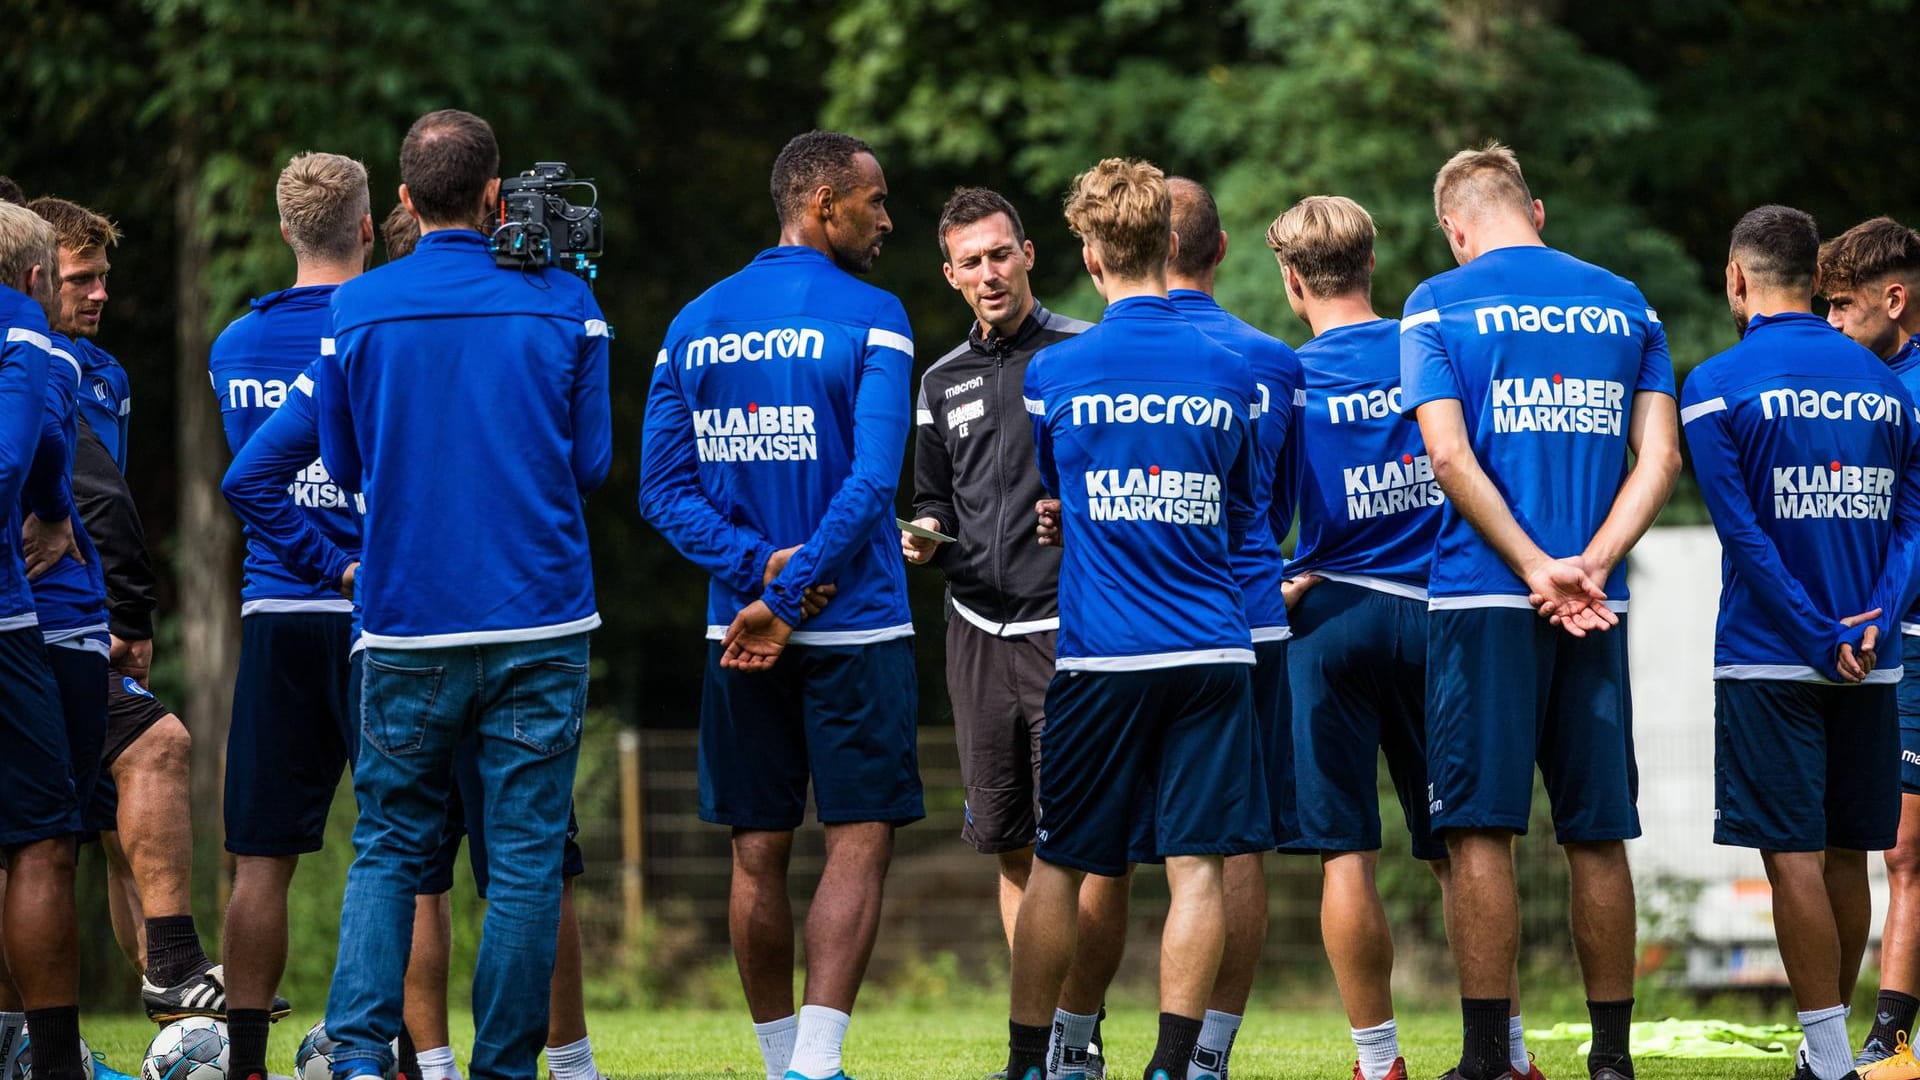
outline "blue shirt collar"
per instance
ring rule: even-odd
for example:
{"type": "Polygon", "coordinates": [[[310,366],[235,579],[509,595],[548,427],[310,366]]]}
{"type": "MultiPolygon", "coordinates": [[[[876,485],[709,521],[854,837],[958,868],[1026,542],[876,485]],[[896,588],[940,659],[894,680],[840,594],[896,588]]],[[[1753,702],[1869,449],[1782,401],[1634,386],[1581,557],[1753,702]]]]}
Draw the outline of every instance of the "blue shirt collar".
{"type": "Polygon", "coordinates": [[[454,249],[471,249],[484,252],[487,246],[488,238],[476,230],[462,228],[448,228],[434,231],[421,236],[416,247],[416,251],[427,251],[441,248],[454,249]]]}
{"type": "Polygon", "coordinates": [[[757,264],[769,262],[813,260],[833,264],[827,255],[815,248],[804,245],[778,245],[763,250],[755,256],[753,263],[757,264]]]}
{"type": "Polygon", "coordinates": [[[250,301],[250,310],[259,311],[283,303],[293,307],[314,307],[327,305],[338,285],[327,284],[292,288],[272,292],[250,301]]]}
{"type": "Polygon", "coordinates": [[[1815,324],[1830,331],[1834,328],[1822,317],[1810,312],[1782,312],[1769,315],[1755,315],[1750,317],[1746,332],[1750,336],[1755,330],[1776,325],[1804,325],[1815,324]]]}
{"type": "Polygon", "coordinates": [[[1104,318],[1136,316],[1169,316],[1180,317],[1178,310],[1170,299],[1153,296],[1134,296],[1109,304],[1105,310],[1104,318]]]}

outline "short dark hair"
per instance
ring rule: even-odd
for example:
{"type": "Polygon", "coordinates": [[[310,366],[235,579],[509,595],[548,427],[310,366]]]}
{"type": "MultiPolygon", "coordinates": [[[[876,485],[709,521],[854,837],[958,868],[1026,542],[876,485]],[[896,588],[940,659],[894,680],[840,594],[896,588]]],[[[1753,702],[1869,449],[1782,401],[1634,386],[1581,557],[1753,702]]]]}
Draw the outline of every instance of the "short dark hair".
{"type": "Polygon", "coordinates": [[[391,262],[411,254],[417,245],[420,235],[419,223],[402,204],[396,204],[383,221],[382,232],[387,254],[387,260],[391,262]]]}
{"type": "Polygon", "coordinates": [[[1821,246],[1818,262],[1820,290],[1827,295],[1897,279],[1911,288],[1920,285],[1920,234],[1889,217],[1881,216],[1857,225],[1821,246]]]}
{"type": "Polygon", "coordinates": [[[937,238],[943,259],[949,258],[947,236],[950,231],[970,225],[1002,213],[1008,217],[1017,243],[1024,244],[1027,238],[1021,218],[1012,203],[999,193],[987,188],[963,186],[955,189],[942,209],[937,225],[937,238]]]}
{"type": "Polygon", "coordinates": [[[1201,277],[1213,270],[1219,259],[1222,224],[1216,202],[1204,186],[1188,177],[1174,176],[1167,179],[1171,203],[1171,230],[1180,237],[1179,244],[1168,264],[1168,272],[1187,277],[1201,277]]]}
{"type": "Polygon", "coordinates": [[[400,150],[400,172],[415,211],[423,221],[436,225],[472,223],[489,182],[498,176],[500,155],[494,132],[487,122],[474,114],[454,109],[442,109],[422,115],[408,131],[400,150]]]}
{"type": "Polygon", "coordinates": [[[0,202],[24,206],[27,201],[24,192],[17,182],[9,176],[0,175],[0,202]]]}
{"type": "Polygon", "coordinates": [[[1749,276],[1763,285],[1778,287],[1804,286],[1810,289],[1815,277],[1820,243],[1818,229],[1812,216],[1795,208],[1770,204],[1750,211],[1740,219],[1733,231],[1730,243],[1730,254],[1739,260],[1749,276]]]}
{"type": "Polygon", "coordinates": [[[816,130],[796,136],[788,141],[777,156],[771,173],[770,190],[780,222],[786,224],[803,208],[810,193],[823,185],[831,187],[837,192],[849,190],[854,182],[853,161],[860,154],[873,154],[872,148],[864,141],[842,133],[816,130]]]}
{"type": "Polygon", "coordinates": [[[114,223],[104,215],[66,199],[53,196],[42,196],[26,204],[30,209],[52,225],[59,245],[80,255],[102,250],[119,242],[120,234],[114,223]]]}

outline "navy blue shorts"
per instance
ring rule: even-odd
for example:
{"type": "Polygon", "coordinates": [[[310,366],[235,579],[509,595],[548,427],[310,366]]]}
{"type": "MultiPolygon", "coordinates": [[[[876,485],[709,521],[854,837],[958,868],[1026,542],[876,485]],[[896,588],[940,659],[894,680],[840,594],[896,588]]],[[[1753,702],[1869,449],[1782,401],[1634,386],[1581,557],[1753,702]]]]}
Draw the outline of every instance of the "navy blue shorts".
{"type": "Polygon", "coordinates": [[[789,645],[771,671],[743,673],[720,668],[720,643],[710,643],[701,710],[698,763],[701,820],[742,829],[784,831],[801,825],[811,778],[818,819],[824,824],[876,822],[903,824],[924,818],[924,800],[917,760],[917,680],[912,639],[902,638],[856,646],[789,645]]]}
{"type": "Polygon", "coordinates": [[[228,746],[225,788],[226,849],[236,855],[285,857],[319,851],[323,845],[327,817],[343,774],[357,748],[358,733],[349,708],[351,615],[332,612],[276,612],[245,615],[228,746]]]}
{"type": "Polygon", "coordinates": [[[1628,669],[1627,616],[1610,630],[1575,638],[1528,609],[1498,607],[1429,611],[1427,707],[1429,802],[1433,830],[1490,829],[1526,833],[1530,817],[1534,768],[1537,763],[1551,804],[1557,840],[1562,844],[1623,840],[1640,836],[1628,669]]]}
{"type": "MultiPolygon", "coordinates": [[[[486,842],[484,790],[479,770],[477,741],[470,738],[460,744],[455,754],[454,784],[448,800],[447,817],[440,845],[429,859],[426,872],[418,888],[419,895],[438,895],[450,891],[454,882],[456,860],[463,839],[467,842],[470,867],[477,893],[481,899],[487,899],[490,880],[486,842]]],[[[579,830],[577,819],[570,809],[562,868],[562,877],[577,877],[584,873],[584,856],[576,840],[579,830]]]]}
{"type": "Polygon", "coordinates": [[[1896,689],[1891,685],[1838,685],[1818,682],[1716,680],[1715,843],[1784,852],[1842,849],[1881,851],[1895,845],[1901,808],[1896,689]]]}
{"type": "Polygon", "coordinates": [[[1427,788],[1426,693],[1428,615],[1425,602],[1345,582],[1325,580],[1306,591],[1288,615],[1295,634],[1289,652],[1293,706],[1295,770],[1302,845],[1321,852],[1378,851],[1382,845],[1378,760],[1383,754],[1411,836],[1413,856],[1423,860],[1446,859],[1447,850],[1430,825],[1427,788]]]}
{"type": "Polygon", "coordinates": [[[1136,835],[1143,813],[1152,817],[1152,856],[1229,855],[1266,851],[1274,846],[1271,810],[1261,769],[1247,767],[1261,760],[1255,728],[1251,669],[1245,664],[1207,664],[1134,671],[1057,671],[1049,690],[1041,754],[1037,856],[1050,863],[1106,876],[1121,876],[1141,852],[1136,835]]]}
{"type": "MultiPolygon", "coordinates": [[[[102,770],[102,755],[107,733],[107,656],[102,652],[70,647],[64,644],[49,644],[47,648],[48,665],[53,675],[65,720],[72,780],[82,809],[91,805],[102,770]]],[[[90,839],[98,834],[96,829],[85,833],[90,839]]]]}
{"type": "Polygon", "coordinates": [[[1920,637],[1902,633],[1904,674],[1897,686],[1897,695],[1899,719],[1901,775],[1903,791],[1920,795],[1920,637]]]}
{"type": "Polygon", "coordinates": [[[32,626],[0,633],[0,748],[0,849],[10,849],[43,840],[76,835],[81,831],[81,806],[73,779],[66,721],[40,629],[32,626]]]}

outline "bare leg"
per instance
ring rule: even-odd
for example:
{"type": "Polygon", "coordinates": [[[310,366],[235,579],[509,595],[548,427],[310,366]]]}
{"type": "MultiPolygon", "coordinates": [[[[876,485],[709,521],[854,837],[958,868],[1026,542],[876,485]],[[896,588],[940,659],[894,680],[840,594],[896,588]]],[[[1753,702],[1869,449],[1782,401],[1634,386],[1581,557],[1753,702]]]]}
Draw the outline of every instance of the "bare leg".
{"type": "Polygon", "coordinates": [[[1166,869],[1171,897],[1161,944],[1160,1006],[1162,1012],[1198,1019],[1202,1016],[1217,975],[1225,939],[1224,860],[1218,856],[1176,856],[1167,858],[1166,869]]]}
{"type": "Polygon", "coordinates": [[[1386,912],[1375,885],[1379,851],[1364,851],[1323,855],[1323,891],[1321,917],[1323,940],[1350,1026],[1363,1029],[1377,1026],[1394,1017],[1391,992],[1393,946],[1386,912]]]}
{"type": "Polygon", "coordinates": [[[1020,909],[1012,955],[1010,1016],[1014,1023],[1036,1027],[1050,1026],[1075,952],[1083,872],[1035,859],[1020,909]]]}
{"type": "Polygon", "coordinates": [[[1011,950],[1019,908],[1031,870],[1033,859],[1033,850],[1031,846],[998,855],[999,874],[998,903],[1004,932],[1011,950]]]}
{"type": "Polygon", "coordinates": [[[1060,994],[1059,1007],[1080,1015],[1094,1015],[1102,1008],[1106,994],[1122,960],[1126,943],[1129,899],[1132,873],[1130,869],[1127,874],[1117,877],[1084,874],[1078,890],[1076,950],[1060,994]]]}
{"type": "Polygon", "coordinates": [[[851,1013],[878,933],[885,878],[892,852],[894,827],[886,823],[833,824],[826,827],[826,864],[809,911],[806,928],[807,964],[805,1002],[851,1013]]]}
{"type": "Polygon", "coordinates": [[[1805,1012],[1828,1008],[1845,1003],[1840,995],[1841,941],[1827,889],[1824,852],[1762,852],[1763,859],[1771,886],[1776,935],[1798,1010],[1805,1012]]]}
{"type": "Polygon", "coordinates": [[[146,917],[191,915],[192,834],[190,816],[182,811],[190,804],[191,737],[177,717],[169,715],[142,734],[112,765],[112,774],[119,791],[119,841],[137,884],[136,895],[146,917]]]}
{"type": "Polygon", "coordinates": [[[1896,846],[1885,853],[1889,887],[1889,905],[1884,926],[1880,962],[1881,988],[1911,995],[1920,987],[1920,795],[1905,792],[1902,799],[1902,810],[1896,846]]]}
{"type": "Polygon", "coordinates": [[[1633,997],[1636,931],[1635,903],[1631,875],[1623,842],[1568,844],[1564,849],[1571,875],[1571,916],[1574,941],[1589,1001],[1622,1001],[1633,997]]]}
{"type": "Polygon", "coordinates": [[[791,903],[786,889],[792,842],[792,832],[735,830],[733,834],[733,862],[729,907],[730,937],[752,1021],[763,1024],[795,1014],[793,993],[794,931],[791,903]]]}
{"type": "Polygon", "coordinates": [[[1841,1003],[1851,1003],[1862,963],[1871,924],[1871,900],[1865,852],[1847,849],[1828,849],[1823,874],[1827,895],[1832,906],[1840,948],[1839,989],[1841,1003]]]}
{"type": "Polygon", "coordinates": [[[1518,904],[1511,847],[1512,833],[1500,830],[1451,830],[1446,837],[1451,855],[1450,886],[1446,891],[1446,923],[1459,974],[1463,998],[1491,999],[1509,996],[1517,957],[1519,929],[1518,904]]]}
{"type": "Polygon", "coordinates": [[[146,949],[144,916],[137,885],[132,876],[132,869],[116,831],[103,831],[100,835],[102,850],[106,858],[109,914],[113,934],[127,961],[136,973],[144,974],[146,965],[146,949]]]}
{"type": "Polygon", "coordinates": [[[448,992],[451,943],[451,913],[450,894],[416,896],[412,941],[404,985],[404,1025],[417,1048],[436,1048],[450,1046],[448,992]]]}
{"type": "MultiPolygon", "coordinates": [[[[1244,1015],[1255,978],[1269,923],[1268,894],[1262,853],[1233,856],[1225,859],[1223,873],[1225,937],[1218,973],[1207,1004],[1207,1008],[1234,1015],[1244,1015]]],[[[1391,945],[1387,945],[1390,966],[1391,945]]]]}
{"type": "Polygon", "coordinates": [[[6,951],[12,978],[24,1010],[71,1006],[78,1003],[78,950],[74,888],[76,843],[71,836],[31,843],[10,852],[4,912],[6,951]]]}
{"type": "MultiPolygon", "coordinates": [[[[0,927],[0,1012],[20,1013],[24,1008],[19,991],[13,980],[7,961],[4,930],[0,927]]],[[[7,878],[7,873],[0,869],[0,919],[4,918],[7,878]]]]}
{"type": "MultiPolygon", "coordinates": [[[[1451,892],[1451,862],[1447,858],[1430,862],[1429,867],[1435,876],[1441,892],[1443,907],[1448,903],[1451,892]]],[[[1521,1000],[1516,956],[1516,963],[1511,974],[1509,991],[1510,1015],[1516,1017],[1521,1016],[1521,1000]]]]}
{"type": "Polygon", "coordinates": [[[229,1009],[269,1010],[286,964],[288,944],[288,891],[298,863],[297,857],[240,856],[236,860],[234,886],[226,917],[223,952],[229,1009]]]}
{"type": "Polygon", "coordinates": [[[563,886],[558,943],[550,994],[550,1016],[547,1046],[564,1047],[588,1036],[583,993],[583,962],[580,929],[574,902],[574,880],[566,877],[563,886]]]}

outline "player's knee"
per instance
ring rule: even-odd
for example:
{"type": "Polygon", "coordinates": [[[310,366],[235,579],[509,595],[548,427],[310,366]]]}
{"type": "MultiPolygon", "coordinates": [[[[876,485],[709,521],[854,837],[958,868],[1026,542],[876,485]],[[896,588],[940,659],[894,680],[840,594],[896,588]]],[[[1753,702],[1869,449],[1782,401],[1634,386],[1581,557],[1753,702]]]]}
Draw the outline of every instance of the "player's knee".
{"type": "Polygon", "coordinates": [[[168,714],[140,736],[121,758],[123,764],[138,772],[153,775],[186,775],[190,769],[193,739],[184,724],[174,714],[168,714]]]}
{"type": "Polygon", "coordinates": [[[1920,837],[1906,841],[1885,852],[1885,862],[1890,883],[1905,888],[1920,887],[1920,837]]]}

